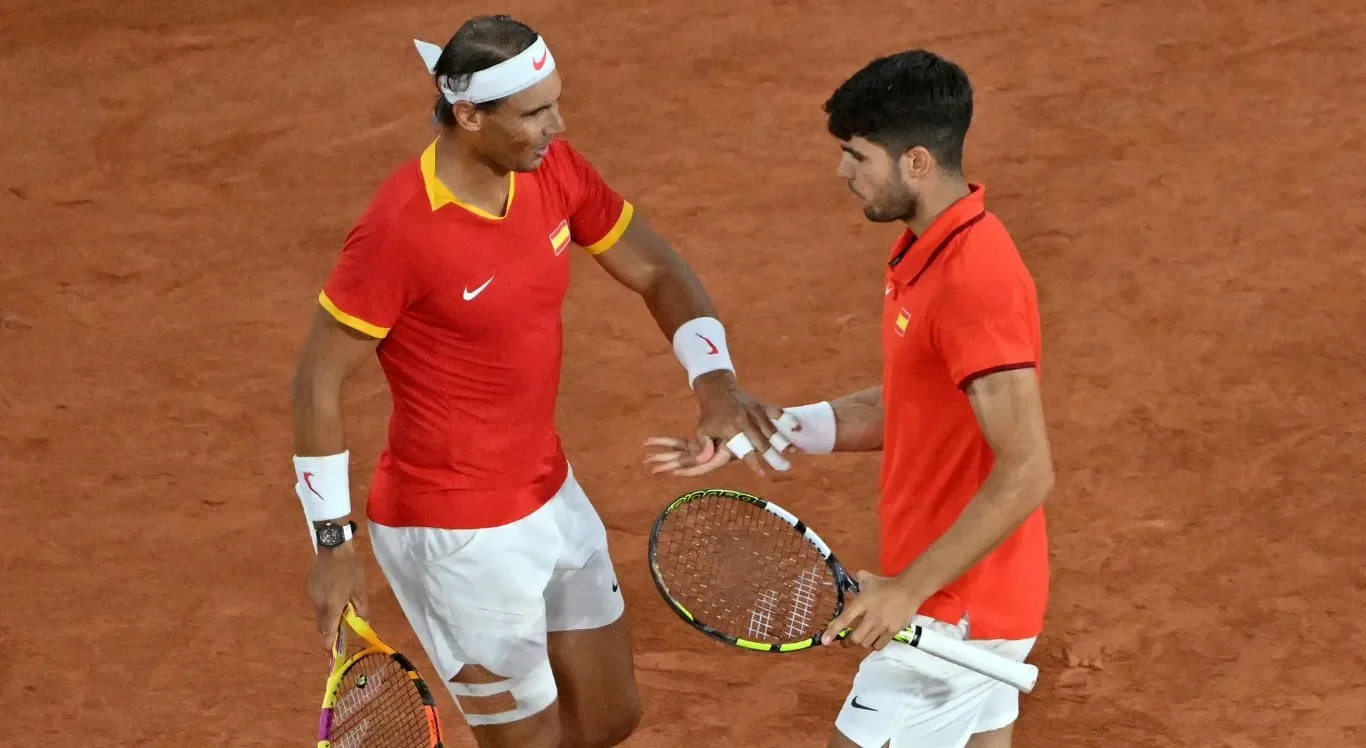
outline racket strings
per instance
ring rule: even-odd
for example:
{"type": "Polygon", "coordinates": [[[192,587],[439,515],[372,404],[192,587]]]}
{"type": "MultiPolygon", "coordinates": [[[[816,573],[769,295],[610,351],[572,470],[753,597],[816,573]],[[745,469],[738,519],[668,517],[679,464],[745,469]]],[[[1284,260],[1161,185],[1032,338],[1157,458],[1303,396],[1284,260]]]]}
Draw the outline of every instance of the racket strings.
{"type": "Polygon", "coordinates": [[[838,599],[834,580],[820,552],[787,522],[758,506],[729,498],[699,498],[672,511],[661,527],[657,543],[656,565],[669,593],[700,622],[732,636],[767,644],[802,640],[818,635],[834,616],[838,599]]]}
{"type": "Polygon", "coordinates": [[[333,713],[332,748],[429,748],[433,743],[423,699],[407,671],[394,659],[382,653],[373,653],[364,656],[351,665],[342,680],[333,713]]]}

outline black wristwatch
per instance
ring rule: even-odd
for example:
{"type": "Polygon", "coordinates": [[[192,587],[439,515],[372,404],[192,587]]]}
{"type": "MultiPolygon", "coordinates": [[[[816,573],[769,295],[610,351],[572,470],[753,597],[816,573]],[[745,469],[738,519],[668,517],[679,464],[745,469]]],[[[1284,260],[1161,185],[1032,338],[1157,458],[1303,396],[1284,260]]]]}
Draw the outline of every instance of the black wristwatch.
{"type": "Polygon", "coordinates": [[[356,527],[355,521],[349,521],[344,525],[339,525],[329,521],[315,527],[315,532],[318,545],[323,548],[335,548],[354,538],[356,527]]]}

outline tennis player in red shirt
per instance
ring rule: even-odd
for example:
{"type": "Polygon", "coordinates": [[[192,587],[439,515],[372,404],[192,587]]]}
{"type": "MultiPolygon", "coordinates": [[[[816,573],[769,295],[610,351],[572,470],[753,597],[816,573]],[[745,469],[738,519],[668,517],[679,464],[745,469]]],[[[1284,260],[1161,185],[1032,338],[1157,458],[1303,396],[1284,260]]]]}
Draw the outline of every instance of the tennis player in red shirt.
{"type": "Polygon", "coordinates": [[[309,584],[320,633],[329,638],[348,599],[365,606],[364,582],[355,548],[341,392],[347,377],[371,355],[378,356],[393,397],[388,437],[371,483],[367,509],[371,546],[397,601],[481,746],[540,748],[612,746],[629,736],[641,715],[621,594],[608,551],[606,529],[571,471],[553,422],[563,349],[561,308],[569,280],[569,244],[581,245],[618,281],[638,294],[672,344],[702,410],[697,436],[710,451],[740,452],[758,472],[760,454],[777,470],[787,468],[771,417],[781,415],[739,390],[713,303],[689,267],[569,143],[561,139],[560,79],[545,41],[523,23],[501,16],[472,19],[443,48],[416,42],[440,92],[435,111],[441,134],[423,153],[391,173],[351,231],[319,297],[319,305],[292,381],[296,485],[318,549],[309,584]]]}
{"type": "MultiPolygon", "coordinates": [[[[906,229],[892,246],[884,271],[881,333],[884,364],[881,385],[835,399],[791,408],[776,423],[796,448],[807,453],[881,451],[881,575],[857,573],[863,590],[825,632],[827,644],[841,629],[851,629],[846,643],[870,648],[837,721],[829,747],[1009,748],[1019,695],[1014,689],[890,639],[913,621],[1020,661],[1027,656],[1042,628],[1048,591],[1048,559],[1042,504],[1054,481],[1040,393],[1041,333],[1034,283],[1005,227],[986,207],[984,186],[966,181],[962,172],[963,143],[972,118],[972,89],[960,67],[926,51],[910,51],[874,60],[839,87],[825,105],[829,128],[845,152],[838,170],[873,222],[904,222],[906,229]]],[[[700,454],[681,439],[651,438],[655,471],[690,476],[712,471],[732,458],[727,452],[700,454]]]]}

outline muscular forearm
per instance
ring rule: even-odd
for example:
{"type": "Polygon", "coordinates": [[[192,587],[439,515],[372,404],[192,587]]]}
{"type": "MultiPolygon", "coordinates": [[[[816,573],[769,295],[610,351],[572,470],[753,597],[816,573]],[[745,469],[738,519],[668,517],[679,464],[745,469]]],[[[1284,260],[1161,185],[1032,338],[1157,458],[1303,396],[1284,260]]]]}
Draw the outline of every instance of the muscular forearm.
{"type": "MultiPolygon", "coordinates": [[[[297,377],[292,387],[293,444],[295,457],[322,457],[347,452],[339,386],[331,386],[317,378],[297,377]]],[[[305,486],[304,490],[310,490],[318,486],[305,486]]],[[[317,520],[315,526],[323,523],[317,520]]]]}
{"type": "Polygon", "coordinates": [[[297,456],[320,456],[340,453],[346,450],[340,388],[321,381],[317,378],[306,375],[295,379],[292,389],[293,447],[297,456]]]}
{"type": "Polygon", "coordinates": [[[884,415],[882,396],[883,389],[881,385],[831,400],[836,422],[834,451],[842,452],[880,451],[882,447],[884,415]]]}
{"type": "Polygon", "coordinates": [[[646,305],[662,332],[671,339],[679,327],[690,320],[701,317],[717,317],[717,311],[701,282],[690,268],[681,259],[671,263],[666,271],[660,273],[641,294],[646,305]]]}
{"type": "Polygon", "coordinates": [[[898,579],[914,589],[923,599],[928,597],[960,577],[1001,543],[1041,505],[1053,484],[1053,475],[1050,464],[1039,460],[1012,465],[998,463],[977,494],[946,532],[899,575],[898,579]]]}

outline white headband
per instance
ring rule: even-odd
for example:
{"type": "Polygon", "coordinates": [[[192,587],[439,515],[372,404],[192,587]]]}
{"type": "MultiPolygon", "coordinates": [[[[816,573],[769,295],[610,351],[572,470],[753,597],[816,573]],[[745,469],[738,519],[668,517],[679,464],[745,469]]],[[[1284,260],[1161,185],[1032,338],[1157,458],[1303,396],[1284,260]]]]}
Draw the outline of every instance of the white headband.
{"type": "MultiPolygon", "coordinates": [[[[535,42],[524,51],[509,59],[473,74],[466,90],[458,93],[451,88],[447,76],[440,76],[438,84],[445,99],[451,104],[463,100],[478,104],[507,97],[532,86],[548,77],[555,68],[555,62],[543,39],[538,36],[535,42]]],[[[415,39],[414,43],[429,72],[435,76],[435,68],[443,50],[437,45],[415,39]]]]}

